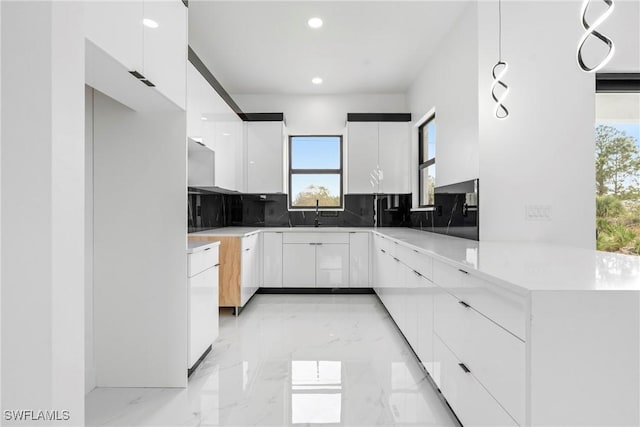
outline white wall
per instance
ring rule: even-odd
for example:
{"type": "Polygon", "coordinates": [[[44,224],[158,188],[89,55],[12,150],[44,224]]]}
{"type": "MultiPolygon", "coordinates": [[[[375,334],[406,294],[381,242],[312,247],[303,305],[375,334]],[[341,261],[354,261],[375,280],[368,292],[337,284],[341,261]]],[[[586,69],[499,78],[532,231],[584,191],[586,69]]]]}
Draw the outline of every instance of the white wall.
{"type": "Polygon", "coordinates": [[[313,135],[344,134],[346,123],[347,113],[401,113],[408,112],[405,94],[395,94],[361,95],[356,94],[352,95],[232,95],[232,97],[244,112],[284,112],[288,134],[299,135],[313,135]]]}
{"type": "Polygon", "coordinates": [[[184,112],[136,112],[95,90],[94,95],[94,289],[95,361],[98,387],[185,387],[187,363],[186,224],[186,118],[184,112]]]}
{"type": "Polygon", "coordinates": [[[94,354],[94,346],[93,333],[94,329],[93,314],[93,200],[93,96],[94,90],[90,87],[85,85],[85,207],[85,299],[84,303],[85,321],[85,392],[88,393],[96,386],[96,376],[94,354]]]}
{"type": "Polygon", "coordinates": [[[481,3],[479,16],[480,64],[479,80],[480,156],[480,240],[526,240],[552,242],[588,248],[595,247],[595,205],[594,130],[595,88],[594,75],[582,72],[576,64],[575,51],[581,32],[578,19],[579,2],[503,2],[503,56],[510,68],[504,80],[512,89],[505,103],[511,114],[505,121],[494,118],[494,104],[490,96],[491,70],[497,59],[497,8],[495,3],[481,3]],[[551,216],[550,220],[526,221],[524,212],[527,205],[550,206],[551,216]]]}
{"type": "MultiPolygon", "coordinates": [[[[606,21],[599,27],[598,31],[610,38],[614,42],[616,50],[614,55],[611,60],[601,71],[606,72],[640,72],[640,2],[637,0],[620,0],[615,2],[615,7],[614,11],[606,21]]],[[[589,43],[586,48],[586,54],[592,59],[594,54],[601,53],[601,42],[597,41],[596,43],[589,43]]],[[[590,22],[594,22],[590,17],[590,22]]],[[[577,9],[577,5],[573,7],[577,9]]]]}
{"type": "Polygon", "coordinates": [[[1,133],[2,159],[1,170],[2,270],[2,411],[21,408],[70,410],[71,420],[66,424],[84,425],[84,317],[84,132],[84,67],[81,5],[74,2],[3,2],[1,29],[2,80],[1,133]]]}
{"type": "MultiPolygon", "coordinates": [[[[426,65],[408,91],[408,101],[415,125],[426,113],[435,107],[437,136],[436,161],[436,185],[441,186],[478,178],[478,81],[477,6],[473,2],[465,10],[448,34],[443,37],[436,50],[427,60],[426,65]]],[[[413,193],[418,194],[417,177],[417,165],[412,168],[412,179],[413,193]]],[[[414,158],[417,159],[417,128],[413,127],[412,132],[414,158]]],[[[411,163],[417,164],[417,160],[411,163]]]]}

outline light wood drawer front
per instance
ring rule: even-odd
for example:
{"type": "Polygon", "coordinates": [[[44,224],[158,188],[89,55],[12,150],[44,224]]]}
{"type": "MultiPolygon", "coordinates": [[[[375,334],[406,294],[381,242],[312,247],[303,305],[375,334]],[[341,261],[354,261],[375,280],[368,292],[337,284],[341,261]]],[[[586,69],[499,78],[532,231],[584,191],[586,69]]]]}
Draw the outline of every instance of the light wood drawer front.
{"type": "Polygon", "coordinates": [[[298,244],[320,243],[349,244],[349,234],[347,233],[320,232],[316,233],[312,232],[285,232],[283,235],[283,243],[298,244]]]}
{"type": "Polygon", "coordinates": [[[460,303],[458,299],[442,291],[436,298],[434,306],[434,330],[449,348],[470,370],[474,376],[508,412],[519,424],[524,424],[525,360],[525,343],[471,308],[460,303]]]}
{"type": "Polygon", "coordinates": [[[192,277],[205,270],[212,267],[218,263],[218,247],[214,247],[210,248],[206,248],[205,250],[196,252],[194,253],[188,254],[188,277],[192,277]]]}
{"type": "Polygon", "coordinates": [[[472,306],[473,308],[523,340],[526,339],[525,327],[526,309],[526,297],[520,294],[501,286],[476,277],[464,270],[453,267],[439,261],[433,260],[433,278],[435,283],[443,288],[459,299],[472,306]]]}
{"type": "Polygon", "coordinates": [[[518,425],[502,408],[498,403],[475,378],[471,373],[466,373],[460,365],[461,361],[450,351],[437,334],[434,334],[434,374],[436,382],[450,405],[464,426],[514,426],[518,425]]]}

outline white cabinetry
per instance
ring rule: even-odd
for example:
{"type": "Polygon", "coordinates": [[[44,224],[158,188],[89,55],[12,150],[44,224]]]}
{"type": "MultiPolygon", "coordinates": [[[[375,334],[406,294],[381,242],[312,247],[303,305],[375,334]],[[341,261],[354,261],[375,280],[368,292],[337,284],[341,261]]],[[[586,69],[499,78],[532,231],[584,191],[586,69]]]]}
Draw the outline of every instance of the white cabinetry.
{"type": "Polygon", "coordinates": [[[379,166],[382,173],[382,177],[379,190],[380,193],[392,194],[411,193],[410,180],[410,165],[409,122],[381,122],[379,125],[379,139],[378,143],[379,161],[379,166]]]}
{"type": "Polygon", "coordinates": [[[144,18],[153,20],[158,23],[158,28],[150,28],[143,25],[144,55],[142,73],[149,81],[153,82],[162,93],[182,109],[186,109],[186,89],[185,85],[187,53],[187,9],[181,0],[160,1],[154,0],[144,2],[144,18]]]}
{"type": "Polygon", "coordinates": [[[188,368],[191,369],[218,336],[218,304],[219,282],[219,259],[218,244],[214,243],[200,248],[187,255],[189,296],[188,297],[188,306],[189,320],[188,324],[189,334],[188,359],[188,368]]]}
{"type": "Polygon", "coordinates": [[[348,122],[347,156],[348,160],[347,165],[347,193],[353,194],[364,193],[378,193],[377,172],[379,168],[378,151],[378,123],[366,122],[348,122]]]}
{"type": "Polygon", "coordinates": [[[348,122],[347,158],[347,194],[366,193],[382,193],[393,194],[410,192],[410,177],[407,172],[410,165],[409,122],[348,122]]]}
{"type": "Polygon", "coordinates": [[[313,243],[288,243],[283,245],[283,287],[289,287],[314,288],[316,281],[316,263],[315,256],[316,248],[313,243]]]}
{"type": "Polygon", "coordinates": [[[370,271],[369,255],[370,256],[369,232],[349,232],[349,286],[352,288],[367,288],[371,286],[369,281],[370,271]]]}
{"type": "Polygon", "coordinates": [[[349,233],[314,233],[292,232],[283,234],[283,287],[308,287],[312,288],[333,287],[349,287],[349,233]]]}
{"type": "Polygon", "coordinates": [[[525,340],[518,335],[524,336],[525,302],[522,296],[475,277],[463,270],[421,254],[391,239],[374,234],[373,253],[375,258],[374,287],[391,316],[464,425],[525,425],[525,372],[525,340]]]}
{"type": "Polygon", "coordinates": [[[247,129],[247,193],[283,193],[283,182],[284,169],[283,164],[283,122],[267,122],[251,121],[246,123],[247,129]]]}
{"type": "Polygon", "coordinates": [[[261,286],[268,287],[283,287],[283,253],[282,232],[262,232],[263,248],[263,278],[261,286]]]}
{"type": "Polygon", "coordinates": [[[349,244],[340,243],[336,244],[328,244],[320,243],[316,245],[316,287],[320,288],[324,287],[328,288],[349,286],[349,244]]]}
{"type": "Polygon", "coordinates": [[[119,2],[107,1],[85,1],[84,5],[85,21],[85,37],[106,52],[129,70],[143,71],[143,36],[144,28],[142,21],[144,14],[144,1],[123,1],[119,2]]]}
{"type": "Polygon", "coordinates": [[[180,0],[162,1],[144,0],[146,1],[85,1],[85,33],[87,38],[119,63],[128,71],[136,71],[154,84],[157,90],[181,108],[185,109],[185,66],[187,58],[187,9],[180,0]],[[150,28],[143,25],[144,18],[153,20],[159,25],[155,28],[150,28]]]}
{"type": "Polygon", "coordinates": [[[192,139],[205,145],[215,153],[214,180],[216,186],[227,190],[242,191],[244,187],[243,170],[243,124],[240,119],[190,62],[187,66],[187,136],[192,139]]]}
{"type": "Polygon", "coordinates": [[[254,234],[241,238],[241,255],[240,306],[244,306],[255,293],[259,286],[260,256],[259,233],[254,234]]]}

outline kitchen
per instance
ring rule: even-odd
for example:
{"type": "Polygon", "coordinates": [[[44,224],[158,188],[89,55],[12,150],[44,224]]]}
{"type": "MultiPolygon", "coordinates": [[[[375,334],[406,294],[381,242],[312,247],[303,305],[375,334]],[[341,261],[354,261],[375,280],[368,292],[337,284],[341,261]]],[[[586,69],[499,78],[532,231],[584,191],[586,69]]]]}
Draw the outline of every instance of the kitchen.
{"type": "MultiPolygon", "coordinates": [[[[614,81],[630,92],[640,70],[640,3],[620,0],[598,30],[615,42],[615,53],[597,74],[583,71],[575,54],[584,29],[581,12],[589,23],[608,13],[607,2],[468,1],[450,2],[302,2],[146,1],[0,3],[2,174],[2,409],[69,410],[69,425],[457,425],[636,425],[640,423],[640,258],[595,250],[594,136],[596,89],[614,81]],[[511,91],[492,99],[492,69],[500,59],[510,64],[502,79],[511,91]]],[[[582,55],[591,67],[608,54],[596,41],[589,40],[582,55]]]]}

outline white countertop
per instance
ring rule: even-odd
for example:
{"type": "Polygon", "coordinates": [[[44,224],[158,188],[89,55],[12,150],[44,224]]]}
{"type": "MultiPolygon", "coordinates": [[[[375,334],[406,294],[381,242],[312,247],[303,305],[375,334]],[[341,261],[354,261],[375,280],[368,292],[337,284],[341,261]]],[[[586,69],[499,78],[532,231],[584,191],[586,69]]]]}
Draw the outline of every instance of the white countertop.
{"type": "Polygon", "coordinates": [[[200,241],[193,241],[189,240],[188,243],[187,248],[187,252],[188,254],[203,251],[208,248],[218,247],[220,244],[220,242],[200,241]]]}
{"type": "Polygon", "coordinates": [[[631,256],[550,244],[526,242],[480,242],[407,228],[383,227],[375,228],[315,227],[272,228],[242,227],[226,227],[189,234],[189,236],[244,236],[263,231],[310,232],[332,232],[373,231],[447,263],[463,269],[481,278],[507,286],[517,291],[640,291],[640,256],[631,256]]]}

